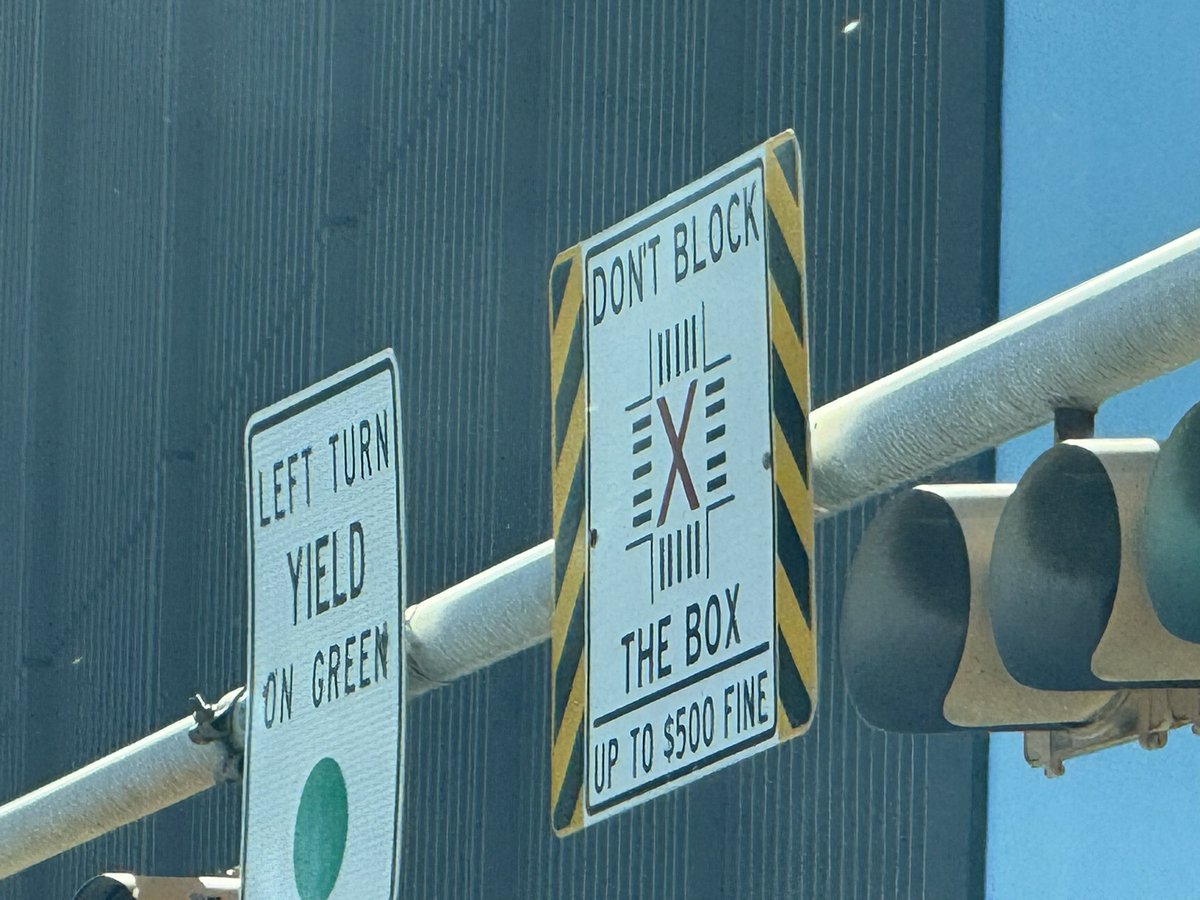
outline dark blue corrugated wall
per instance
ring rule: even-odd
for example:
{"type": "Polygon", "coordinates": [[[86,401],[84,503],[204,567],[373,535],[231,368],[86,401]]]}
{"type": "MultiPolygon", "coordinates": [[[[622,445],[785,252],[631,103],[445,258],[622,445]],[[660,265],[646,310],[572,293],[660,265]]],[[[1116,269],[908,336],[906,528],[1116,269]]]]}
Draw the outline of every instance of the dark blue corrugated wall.
{"type": "MultiPolygon", "coordinates": [[[[20,794],[182,715],[190,692],[217,694],[244,678],[245,573],[239,436],[248,413],[383,346],[394,346],[403,367],[412,599],[420,599],[548,536],[546,273],[553,254],[788,126],[796,128],[803,152],[815,402],[824,402],[995,320],[1000,8],[938,0],[719,3],[539,2],[312,3],[8,0],[0,4],[0,772],[0,800],[20,794]]],[[[539,648],[413,704],[405,813],[404,894],[410,897],[711,897],[964,896],[982,893],[985,741],[889,737],[863,726],[846,700],[833,648],[835,603],[868,506],[820,527],[821,707],[809,736],[565,841],[548,830],[547,649],[539,648]]],[[[0,897],[64,897],[96,871],[124,868],[162,874],[220,869],[237,861],[239,791],[227,787],[120,831],[1,884],[0,897]]],[[[990,476],[990,457],[963,467],[968,477],[990,476]]]]}

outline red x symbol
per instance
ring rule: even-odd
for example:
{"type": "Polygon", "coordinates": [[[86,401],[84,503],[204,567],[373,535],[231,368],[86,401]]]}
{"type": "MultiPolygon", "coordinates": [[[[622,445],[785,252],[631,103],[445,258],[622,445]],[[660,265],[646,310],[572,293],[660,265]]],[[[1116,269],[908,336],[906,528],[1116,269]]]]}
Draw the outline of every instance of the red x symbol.
{"type": "Polygon", "coordinates": [[[688,427],[697,384],[694,378],[689,387],[679,431],[676,431],[668,405],[665,398],[659,397],[657,401],[666,434],[672,453],[672,465],[669,473],[656,526],[662,526],[666,518],[677,472],[691,509],[698,509],[699,503],[683,452],[683,445],[688,427]]]}

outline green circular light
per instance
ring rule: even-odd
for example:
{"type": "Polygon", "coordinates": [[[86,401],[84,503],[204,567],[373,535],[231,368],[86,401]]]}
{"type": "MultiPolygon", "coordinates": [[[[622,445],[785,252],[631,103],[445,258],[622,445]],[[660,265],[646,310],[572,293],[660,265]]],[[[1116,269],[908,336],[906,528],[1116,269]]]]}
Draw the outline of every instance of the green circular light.
{"type": "Polygon", "coordinates": [[[333,759],[326,757],[316,763],[305,782],[297,814],[293,842],[293,861],[295,884],[301,900],[327,900],[336,882],[344,856],[348,825],[348,802],[345,782],[341,769],[333,759]]]}

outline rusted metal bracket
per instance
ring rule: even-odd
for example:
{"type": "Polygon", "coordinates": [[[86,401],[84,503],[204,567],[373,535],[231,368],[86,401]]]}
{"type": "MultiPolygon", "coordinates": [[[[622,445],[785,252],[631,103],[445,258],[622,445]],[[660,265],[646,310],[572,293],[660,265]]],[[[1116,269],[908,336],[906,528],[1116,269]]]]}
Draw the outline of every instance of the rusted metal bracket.
{"type": "Polygon", "coordinates": [[[195,722],[188,734],[191,741],[196,744],[219,743],[225,745],[227,751],[222,764],[215,775],[217,781],[239,781],[242,776],[244,752],[244,724],[245,706],[241,701],[245,693],[245,687],[231,691],[213,703],[208,702],[198,693],[189,700],[190,711],[195,722]]]}
{"type": "Polygon", "coordinates": [[[1151,688],[1122,691],[1116,694],[1111,702],[1092,722],[1069,729],[1026,732],[1024,736],[1024,753],[1029,766],[1043,769],[1045,775],[1051,778],[1063,775],[1065,771],[1064,761],[1136,740],[1143,749],[1152,750],[1165,747],[1169,730],[1190,724],[1194,734],[1200,734],[1200,688],[1151,688]]]}

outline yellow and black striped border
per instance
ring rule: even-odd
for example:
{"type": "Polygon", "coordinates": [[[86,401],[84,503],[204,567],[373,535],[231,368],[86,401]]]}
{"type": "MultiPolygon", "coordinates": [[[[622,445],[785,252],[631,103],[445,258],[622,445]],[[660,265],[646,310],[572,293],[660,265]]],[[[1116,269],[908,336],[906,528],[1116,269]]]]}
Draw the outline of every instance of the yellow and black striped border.
{"type": "Polygon", "coordinates": [[[778,668],[778,735],[780,742],[808,731],[817,698],[817,657],[815,608],[811,570],[814,541],[814,513],[811,487],[809,415],[811,406],[807,344],[803,216],[799,147],[791,130],[769,140],[764,147],[764,190],[766,203],[768,279],[771,356],[772,457],[775,489],[775,584],[778,668]]]}
{"type": "MultiPolygon", "coordinates": [[[[771,345],[772,448],[776,524],[775,579],[778,668],[778,737],[781,742],[807,731],[816,702],[816,625],[810,573],[814,521],[810,480],[808,420],[810,401],[804,283],[805,277],[799,146],[790,130],[763,146],[771,345]]],[[[581,829],[584,768],[584,718],[587,690],[584,594],[587,562],[586,469],[587,437],[582,258],[578,245],[560,253],[552,267],[549,284],[551,403],[552,507],[555,554],[554,605],[551,624],[552,662],[551,820],[561,836],[581,829]]]]}
{"type": "Polygon", "coordinates": [[[583,260],[577,246],[558,255],[550,274],[549,295],[551,394],[552,523],[555,546],[554,604],[551,623],[552,663],[551,811],[553,828],[562,835],[582,828],[582,785],[585,764],[583,719],[587,696],[587,674],[584,623],[584,585],[587,562],[585,492],[586,452],[586,380],[584,367],[582,270],[583,260]]]}

